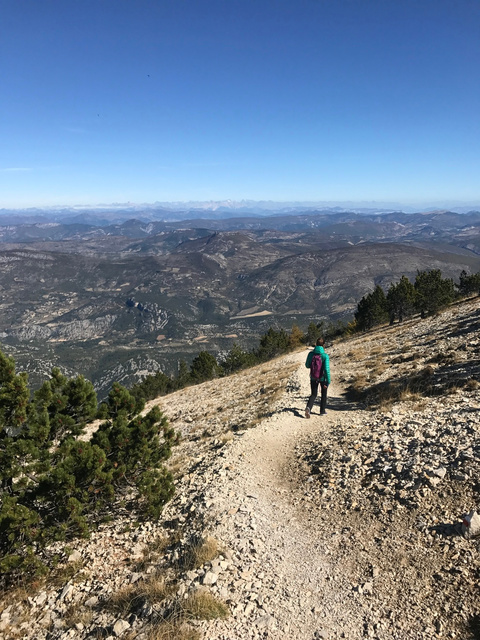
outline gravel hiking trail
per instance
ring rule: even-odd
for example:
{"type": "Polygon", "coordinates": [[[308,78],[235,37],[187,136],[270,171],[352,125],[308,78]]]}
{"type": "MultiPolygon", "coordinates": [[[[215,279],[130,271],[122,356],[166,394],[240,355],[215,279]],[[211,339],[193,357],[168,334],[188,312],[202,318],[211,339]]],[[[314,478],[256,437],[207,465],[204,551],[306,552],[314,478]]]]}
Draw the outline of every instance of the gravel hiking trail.
{"type": "MultiPolygon", "coordinates": [[[[329,551],[326,542],[330,533],[324,529],[321,511],[306,511],[303,505],[304,483],[298,476],[295,452],[298,442],[326,427],[351,419],[349,408],[342,396],[340,387],[334,384],[329,387],[327,416],[320,416],[318,398],[310,419],[305,418],[306,399],[310,393],[308,371],[304,365],[307,351],[291,355],[300,364],[287,386],[284,400],[274,414],[255,429],[246,430],[228,452],[225,466],[233,470],[229,480],[211,492],[217,509],[227,512],[216,534],[244,554],[247,549],[251,551],[243,576],[252,581],[247,586],[247,597],[253,602],[258,590],[268,594],[256,599],[261,613],[247,629],[244,623],[218,622],[210,626],[207,636],[210,640],[256,637],[301,639],[320,638],[363,637],[364,613],[352,594],[351,584],[343,577],[329,551]]],[[[251,613],[245,608],[242,613],[251,613]]]]}

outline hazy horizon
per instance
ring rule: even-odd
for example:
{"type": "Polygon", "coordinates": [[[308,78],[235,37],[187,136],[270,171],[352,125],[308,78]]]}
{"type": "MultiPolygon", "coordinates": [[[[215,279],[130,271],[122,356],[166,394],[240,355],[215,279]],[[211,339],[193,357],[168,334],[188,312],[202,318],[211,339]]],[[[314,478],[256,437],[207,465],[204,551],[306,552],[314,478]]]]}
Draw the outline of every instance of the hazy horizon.
{"type": "Polygon", "coordinates": [[[128,210],[157,209],[213,212],[218,211],[251,211],[255,210],[274,213],[290,209],[294,211],[317,209],[370,210],[374,211],[391,210],[402,211],[408,213],[441,210],[459,211],[463,213],[469,210],[480,210],[480,201],[464,202],[460,201],[414,202],[350,201],[284,201],[243,199],[238,201],[228,199],[226,200],[192,201],[160,202],[138,202],[83,204],[69,204],[46,206],[18,207],[1,207],[0,212],[15,213],[30,212],[81,211],[101,214],[102,211],[128,210]]]}

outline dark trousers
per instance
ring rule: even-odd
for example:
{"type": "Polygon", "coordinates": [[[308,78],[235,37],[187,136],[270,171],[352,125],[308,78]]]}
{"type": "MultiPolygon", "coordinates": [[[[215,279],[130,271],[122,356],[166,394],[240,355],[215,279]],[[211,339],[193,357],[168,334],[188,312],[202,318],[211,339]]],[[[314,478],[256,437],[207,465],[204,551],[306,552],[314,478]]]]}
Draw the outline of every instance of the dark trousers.
{"type": "Polygon", "coordinates": [[[307,407],[311,413],[315,400],[317,399],[319,383],[321,387],[321,391],[320,412],[322,414],[326,412],[326,406],[328,385],[322,382],[317,382],[313,380],[310,380],[311,384],[311,394],[307,403],[307,407]]]}

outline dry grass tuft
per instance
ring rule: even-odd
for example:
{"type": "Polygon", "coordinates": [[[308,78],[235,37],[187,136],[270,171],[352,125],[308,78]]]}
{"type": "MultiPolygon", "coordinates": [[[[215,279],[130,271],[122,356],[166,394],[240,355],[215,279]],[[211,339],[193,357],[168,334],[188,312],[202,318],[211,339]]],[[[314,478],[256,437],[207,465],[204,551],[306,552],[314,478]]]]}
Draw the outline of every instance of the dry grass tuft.
{"type": "Polygon", "coordinates": [[[384,352],[384,348],[381,346],[374,346],[370,351],[370,356],[377,355],[384,352]]]}
{"type": "Polygon", "coordinates": [[[224,445],[233,440],[234,436],[233,432],[230,429],[218,437],[223,446],[224,445]]]}
{"type": "Polygon", "coordinates": [[[362,373],[355,376],[352,380],[347,392],[349,399],[355,401],[362,400],[367,386],[367,379],[366,375],[362,373]]]}
{"type": "Polygon", "coordinates": [[[165,535],[159,535],[146,545],[146,549],[150,553],[159,554],[163,554],[171,543],[170,537],[165,535]]]}
{"type": "MultiPolygon", "coordinates": [[[[404,376],[389,380],[376,384],[369,384],[367,387],[365,376],[361,375],[354,378],[351,384],[347,390],[347,397],[353,401],[360,401],[365,402],[370,408],[378,408],[383,411],[389,411],[393,403],[400,401],[418,401],[420,397],[431,395],[438,392],[434,387],[433,381],[435,370],[431,365],[428,365],[414,375],[404,376]]],[[[454,389],[448,393],[454,393],[457,388],[452,382],[448,387],[454,389]]]]}
{"type": "Polygon", "coordinates": [[[389,398],[381,398],[375,408],[380,412],[383,413],[387,413],[391,411],[393,404],[393,400],[389,398]]]}
{"type": "Polygon", "coordinates": [[[125,616],[133,612],[140,607],[145,602],[152,604],[162,602],[173,595],[175,588],[173,584],[167,583],[163,577],[158,575],[154,575],[147,580],[131,585],[125,586],[113,594],[107,604],[108,609],[122,616],[125,616]]]}
{"type": "Polygon", "coordinates": [[[230,613],[228,606],[224,603],[217,599],[209,592],[200,591],[191,595],[181,603],[182,613],[185,618],[209,620],[228,617],[230,613]]]}
{"type": "Polygon", "coordinates": [[[20,626],[30,621],[30,615],[28,607],[21,604],[23,601],[23,589],[15,589],[16,597],[22,597],[22,600],[15,600],[10,592],[6,596],[0,603],[0,613],[9,605],[15,605],[12,614],[11,612],[12,617],[9,624],[6,625],[2,630],[2,637],[8,640],[14,640],[25,637],[25,629],[20,629],[20,626]]]}
{"type": "Polygon", "coordinates": [[[452,395],[456,393],[460,390],[460,388],[457,384],[453,383],[450,383],[445,390],[445,393],[449,395],[452,395]]]}
{"type": "Polygon", "coordinates": [[[376,376],[377,377],[379,376],[387,370],[387,366],[382,359],[378,358],[373,364],[371,370],[372,375],[376,376]]]}
{"type": "Polygon", "coordinates": [[[438,352],[428,359],[428,363],[433,363],[445,365],[456,363],[457,357],[454,351],[450,351],[448,352],[438,352]]]}
{"type": "Polygon", "coordinates": [[[149,566],[160,561],[166,550],[172,543],[171,537],[164,535],[159,535],[145,546],[142,552],[143,558],[135,565],[136,571],[144,571],[149,566]]]}
{"type": "Polygon", "coordinates": [[[24,637],[24,632],[18,628],[10,625],[7,625],[4,630],[4,637],[9,639],[7,640],[14,640],[19,639],[24,637]]]}
{"type": "Polygon", "coordinates": [[[400,392],[398,399],[399,401],[410,402],[419,402],[424,400],[423,396],[419,393],[417,392],[413,392],[408,389],[403,390],[405,391],[400,392]]]}
{"type": "Polygon", "coordinates": [[[9,606],[13,604],[17,606],[28,603],[28,597],[33,595],[39,590],[42,585],[36,585],[35,589],[27,589],[24,587],[18,587],[7,590],[0,593],[0,612],[9,606]]]}
{"type": "Polygon", "coordinates": [[[416,401],[412,399],[412,402],[414,402],[412,409],[415,411],[419,412],[423,411],[427,408],[428,404],[428,402],[425,398],[421,398],[421,400],[416,401]]]}
{"type": "Polygon", "coordinates": [[[351,361],[356,362],[362,360],[365,356],[365,351],[362,349],[359,348],[355,349],[351,349],[347,354],[347,358],[351,361]]]}
{"type": "Polygon", "coordinates": [[[64,614],[63,618],[67,627],[69,628],[73,627],[77,624],[82,624],[87,627],[91,622],[93,618],[94,614],[93,610],[89,609],[76,605],[71,605],[64,614]]]}
{"type": "Polygon", "coordinates": [[[111,595],[107,603],[107,609],[122,616],[130,613],[133,606],[133,602],[135,601],[136,589],[135,585],[128,585],[123,587],[111,595]]]}
{"type": "Polygon", "coordinates": [[[75,582],[79,582],[86,578],[86,574],[82,570],[84,565],[82,559],[77,561],[68,563],[63,566],[57,568],[51,572],[48,578],[49,585],[60,588],[65,585],[68,581],[72,580],[75,582]]]}
{"type": "Polygon", "coordinates": [[[200,541],[195,540],[188,546],[182,559],[183,569],[190,570],[196,569],[211,561],[218,556],[219,552],[218,542],[214,538],[208,537],[200,541]]]}
{"type": "Polygon", "coordinates": [[[139,596],[142,598],[146,598],[151,604],[161,602],[173,595],[175,588],[172,583],[167,583],[163,577],[157,575],[144,582],[139,584],[139,596]]]}
{"type": "Polygon", "coordinates": [[[186,468],[190,461],[189,457],[183,454],[179,455],[175,454],[170,460],[168,464],[168,468],[170,472],[171,472],[175,479],[181,478],[186,468]]]}

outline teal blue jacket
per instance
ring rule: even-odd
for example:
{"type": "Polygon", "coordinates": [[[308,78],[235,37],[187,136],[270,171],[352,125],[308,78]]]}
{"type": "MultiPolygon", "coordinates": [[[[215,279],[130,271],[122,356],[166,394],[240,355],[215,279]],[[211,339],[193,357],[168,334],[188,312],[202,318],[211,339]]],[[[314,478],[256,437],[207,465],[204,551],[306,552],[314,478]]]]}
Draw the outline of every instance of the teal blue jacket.
{"type": "Polygon", "coordinates": [[[329,357],[322,346],[315,346],[314,350],[309,352],[305,364],[306,368],[310,368],[312,359],[314,354],[320,354],[322,358],[323,364],[322,369],[322,373],[320,381],[329,385],[331,381],[330,374],[329,357]]]}

